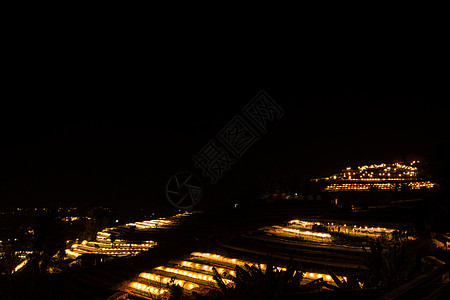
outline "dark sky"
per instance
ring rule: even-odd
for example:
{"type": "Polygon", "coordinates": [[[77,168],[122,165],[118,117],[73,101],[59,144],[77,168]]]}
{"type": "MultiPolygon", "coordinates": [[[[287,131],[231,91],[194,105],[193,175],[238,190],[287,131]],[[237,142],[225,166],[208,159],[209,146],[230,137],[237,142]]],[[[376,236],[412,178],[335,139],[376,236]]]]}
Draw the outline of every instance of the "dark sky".
{"type": "Polygon", "coordinates": [[[133,205],[145,207],[168,204],[164,197],[165,183],[174,173],[185,170],[196,171],[191,158],[210,140],[263,88],[286,110],[284,117],[269,124],[267,134],[263,135],[216,185],[204,185],[212,192],[208,200],[229,199],[280,180],[288,181],[295,177],[323,176],[351,164],[387,161],[426,156],[437,146],[445,142],[443,125],[447,122],[447,110],[442,102],[444,98],[434,87],[436,83],[428,79],[411,81],[390,69],[375,72],[368,76],[359,71],[349,72],[345,67],[329,72],[321,66],[311,67],[306,71],[301,68],[271,69],[266,59],[247,66],[245,59],[235,60],[222,57],[208,57],[199,62],[201,56],[149,54],[147,59],[137,61],[128,51],[126,59],[100,52],[91,53],[88,49],[76,49],[65,55],[31,55],[23,49],[18,55],[21,59],[12,67],[6,82],[7,89],[0,107],[0,200],[2,206],[42,206],[86,202],[108,205],[133,205]]]}

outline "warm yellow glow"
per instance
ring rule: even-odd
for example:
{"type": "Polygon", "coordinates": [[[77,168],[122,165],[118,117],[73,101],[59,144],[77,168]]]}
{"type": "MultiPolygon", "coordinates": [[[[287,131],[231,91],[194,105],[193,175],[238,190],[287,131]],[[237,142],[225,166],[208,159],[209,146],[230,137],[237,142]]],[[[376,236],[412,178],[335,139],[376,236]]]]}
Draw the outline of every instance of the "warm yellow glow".
{"type": "Polygon", "coordinates": [[[336,183],[328,185],[325,189],[325,191],[333,192],[338,191],[368,191],[372,189],[387,190],[402,190],[403,188],[412,189],[430,189],[435,188],[438,184],[427,181],[418,181],[418,167],[412,165],[417,162],[413,162],[409,165],[399,163],[389,164],[376,164],[361,166],[359,166],[357,172],[348,172],[352,168],[348,168],[341,173],[325,178],[325,180],[342,181],[342,183],[336,183]],[[379,177],[374,176],[374,170],[379,177]],[[370,174],[368,171],[370,168],[370,174]]]}
{"type": "MultiPolygon", "coordinates": [[[[163,267],[159,269],[170,273],[171,273],[195,279],[215,283],[213,276],[195,272],[191,272],[185,271],[181,269],[168,267],[163,267]]],[[[223,279],[224,283],[227,284],[231,283],[232,281],[227,279],[223,279]]],[[[140,277],[147,276],[149,276],[149,273],[141,273],[140,277]]]]}
{"type": "Polygon", "coordinates": [[[81,255],[81,253],[77,253],[68,249],[65,249],[65,251],[66,255],[75,257],[75,258],[81,255]]]}
{"type": "Polygon", "coordinates": [[[113,256],[120,256],[135,255],[143,251],[146,251],[156,245],[156,242],[150,241],[145,241],[141,244],[131,243],[125,243],[121,240],[118,240],[113,243],[106,240],[105,238],[100,241],[84,241],[80,244],[73,244],[70,249],[66,249],[66,254],[72,256],[78,257],[80,255],[85,253],[90,254],[101,254],[113,256]]]}
{"type": "Polygon", "coordinates": [[[136,282],[133,282],[129,284],[129,287],[145,292],[150,293],[156,295],[160,295],[167,292],[167,289],[155,287],[140,283],[136,282]]]}
{"type": "Polygon", "coordinates": [[[325,233],[310,231],[306,230],[280,226],[269,226],[271,227],[266,227],[262,229],[265,232],[270,234],[279,235],[283,236],[283,235],[299,237],[302,238],[315,241],[330,241],[331,239],[331,235],[327,233],[325,233]]]}
{"type": "Polygon", "coordinates": [[[327,281],[333,283],[334,281],[331,276],[327,274],[319,273],[306,272],[305,274],[304,272],[304,277],[307,279],[313,280],[321,278],[323,278],[324,281],[327,281]]]}
{"type": "Polygon", "coordinates": [[[23,261],[15,267],[14,271],[13,272],[13,273],[18,271],[22,268],[27,264],[28,260],[25,260],[23,261]]]}
{"type": "MultiPolygon", "coordinates": [[[[199,257],[211,260],[213,261],[225,263],[233,265],[244,266],[245,264],[258,266],[258,264],[254,262],[247,261],[234,258],[230,258],[215,254],[198,252],[192,252],[190,257],[199,257]]],[[[280,270],[287,270],[284,268],[277,268],[280,270]]],[[[261,270],[265,271],[265,267],[261,270]]]]}
{"type": "Polygon", "coordinates": [[[312,236],[324,238],[331,238],[331,235],[327,233],[323,233],[310,231],[295,229],[282,227],[280,226],[275,226],[273,227],[278,228],[284,231],[294,233],[300,235],[312,236]]]}
{"type": "MultiPolygon", "coordinates": [[[[212,272],[213,271],[213,267],[208,265],[198,264],[199,263],[193,264],[192,262],[186,261],[182,261],[179,263],[182,266],[191,268],[201,270],[212,272]]],[[[221,274],[226,271],[227,272],[229,273],[233,271],[230,269],[220,268],[216,268],[219,273],[220,274],[221,274]]]]}
{"type": "MultiPolygon", "coordinates": [[[[171,280],[171,278],[169,277],[159,275],[151,273],[142,273],[138,276],[152,281],[164,283],[165,284],[171,280]]],[[[188,289],[198,288],[200,286],[197,284],[193,283],[183,280],[176,279],[172,282],[175,284],[188,289]]],[[[180,272],[175,273],[180,275],[180,272]]],[[[182,274],[186,276],[188,275],[186,274],[182,274]]],[[[168,272],[170,271],[164,270],[168,272]]],[[[191,277],[193,276],[188,276],[191,277]]]]}
{"type": "MultiPolygon", "coordinates": [[[[207,274],[191,271],[183,268],[190,268],[205,271],[205,266],[207,272],[211,272],[214,266],[199,263],[187,260],[171,261],[171,264],[178,266],[159,266],[153,269],[159,272],[144,272],[139,275],[140,281],[145,283],[134,282],[130,284],[130,287],[141,291],[155,294],[159,293],[156,286],[163,286],[170,281],[186,290],[195,290],[201,293],[203,289],[217,287],[217,283],[211,273],[207,274]]],[[[214,265],[218,265],[224,261],[230,262],[234,261],[235,265],[244,263],[264,269],[268,268],[266,264],[257,264],[235,258],[232,258],[212,253],[194,252],[190,255],[195,258],[206,258],[211,261],[214,265]]],[[[305,281],[304,283],[321,278],[329,283],[334,284],[333,280],[329,274],[315,273],[304,273],[305,281]]],[[[219,273],[228,271],[230,275],[235,276],[235,271],[230,270],[225,267],[216,267],[219,273]]],[[[233,280],[227,279],[222,279],[225,285],[233,286],[233,280]]],[[[286,268],[276,267],[280,270],[286,271],[286,268]]]]}
{"type": "Polygon", "coordinates": [[[312,228],[314,224],[315,225],[322,225],[322,223],[318,222],[314,222],[299,220],[292,220],[287,223],[290,225],[298,225],[302,227],[308,228],[312,228]]]}
{"type": "MultiPolygon", "coordinates": [[[[399,185],[395,183],[345,183],[341,184],[331,184],[326,187],[324,191],[348,191],[352,190],[367,191],[371,190],[373,188],[380,190],[401,190],[403,185],[399,185]]],[[[432,189],[438,185],[429,181],[425,182],[409,182],[404,184],[405,187],[413,189],[432,189]]],[[[398,180],[396,177],[391,179],[398,180]]],[[[384,178],[381,180],[385,180],[384,178]]]]}

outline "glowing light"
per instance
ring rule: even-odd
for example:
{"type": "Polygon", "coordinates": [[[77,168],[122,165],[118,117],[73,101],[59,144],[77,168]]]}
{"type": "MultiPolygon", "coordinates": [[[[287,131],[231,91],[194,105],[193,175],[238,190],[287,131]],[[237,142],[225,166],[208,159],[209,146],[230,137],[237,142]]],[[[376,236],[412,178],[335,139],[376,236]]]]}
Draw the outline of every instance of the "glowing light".
{"type": "Polygon", "coordinates": [[[12,273],[19,271],[19,270],[25,266],[28,262],[28,260],[25,260],[23,261],[15,267],[14,271],[12,273]]]}
{"type": "MultiPolygon", "coordinates": [[[[326,186],[324,190],[329,192],[346,191],[369,191],[373,189],[380,190],[395,190],[399,191],[404,188],[409,189],[434,189],[438,184],[427,181],[411,181],[413,180],[417,180],[417,167],[411,165],[415,163],[414,162],[408,165],[398,163],[390,164],[376,164],[361,166],[359,166],[357,172],[349,172],[350,168],[343,170],[343,173],[337,174],[325,179],[343,181],[342,183],[336,183],[326,186]],[[377,171],[378,177],[374,177],[374,171],[377,171]],[[371,169],[370,175],[366,170],[371,169]],[[359,182],[357,183],[350,183],[352,182],[359,182]]],[[[317,182],[319,179],[315,179],[317,182]]]]}
{"type": "Polygon", "coordinates": [[[140,283],[134,282],[133,282],[129,284],[129,287],[143,292],[150,293],[156,295],[160,295],[167,292],[169,290],[161,288],[162,289],[160,289],[156,287],[140,283]]]}
{"type": "Polygon", "coordinates": [[[289,233],[305,238],[319,238],[327,240],[331,240],[331,235],[327,233],[323,233],[304,230],[300,229],[296,229],[287,227],[277,226],[270,226],[272,227],[264,228],[264,231],[270,233],[274,234],[278,234],[284,232],[289,233]]]}

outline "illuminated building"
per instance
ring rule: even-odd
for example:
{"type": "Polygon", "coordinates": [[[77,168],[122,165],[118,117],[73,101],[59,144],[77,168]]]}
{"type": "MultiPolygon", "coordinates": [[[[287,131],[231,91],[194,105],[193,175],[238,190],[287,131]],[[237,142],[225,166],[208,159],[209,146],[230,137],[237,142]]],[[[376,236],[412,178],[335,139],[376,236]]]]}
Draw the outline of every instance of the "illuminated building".
{"type": "Polygon", "coordinates": [[[385,164],[386,163],[360,166],[354,169],[350,167],[345,168],[341,172],[325,178],[315,179],[313,181],[327,183],[323,190],[327,192],[354,191],[397,191],[420,190],[431,190],[437,187],[437,184],[431,181],[423,179],[423,172],[420,168],[419,161],[414,161],[408,164],[399,163],[385,164]]]}

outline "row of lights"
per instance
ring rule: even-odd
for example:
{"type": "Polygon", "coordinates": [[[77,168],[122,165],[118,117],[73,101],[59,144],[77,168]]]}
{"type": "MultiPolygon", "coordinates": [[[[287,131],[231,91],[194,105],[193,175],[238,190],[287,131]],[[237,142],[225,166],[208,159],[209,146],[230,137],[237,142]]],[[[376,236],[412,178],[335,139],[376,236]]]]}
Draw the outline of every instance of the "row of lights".
{"type": "MultiPolygon", "coordinates": [[[[351,226],[347,226],[347,224],[340,225],[342,224],[327,223],[327,226],[334,230],[338,227],[343,227],[344,230],[348,230],[352,229],[352,231],[357,232],[375,234],[381,234],[383,233],[390,234],[396,230],[397,229],[378,227],[358,226],[356,225],[351,226]]],[[[323,223],[317,222],[313,222],[301,220],[292,220],[287,223],[291,226],[299,225],[306,228],[312,228],[313,225],[324,225],[323,223]]],[[[292,229],[291,232],[292,232],[297,229],[292,229]]]]}
{"type": "Polygon", "coordinates": [[[362,184],[355,183],[353,184],[334,184],[328,185],[325,189],[325,191],[347,190],[369,190],[374,187],[378,189],[395,189],[395,185],[391,183],[386,183],[366,184],[362,184]]]}
{"type": "MultiPolygon", "coordinates": [[[[213,283],[216,287],[216,282],[213,276],[206,274],[192,271],[183,268],[192,268],[204,271],[210,272],[214,269],[211,265],[200,264],[191,260],[184,260],[176,262],[181,267],[170,267],[160,266],[153,269],[156,271],[150,272],[144,272],[139,274],[139,278],[145,279],[150,281],[145,284],[138,282],[132,282],[128,286],[139,291],[157,295],[160,293],[162,294],[163,289],[158,289],[155,285],[167,284],[171,282],[187,290],[191,290],[199,288],[202,282],[206,283],[202,285],[208,287],[213,283]],[[199,282],[198,284],[189,280],[195,280],[199,282]],[[166,273],[175,274],[172,276],[166,274],[166,273]],[[180,280],[177,276],[182,276],[180,280]]],[[[190,254],[194,259],[199,258],[207,258],[211,261],[219,264],[222,262],[231,263],[235,265],[241,265],[243,264],[259,266],[262,270],[268,266],[264,264],[254,264],[251,262],[233,258],[226,257],[218,254],[198,252],[194,252],[190,254]]],[[[309,272],[304,272],[304,278],[310,280],[322,279],[333,284],[333,278],[328,274],[309,272]]],[[[220,273],[228,270],[230,275],[235,276],[235,272],[227,268],[219,268],[216,270],[220,273]]],[[[227,279],[223,279],[224,284],[228,285],[233,284],[233,280],[227,279]]],[[[286,271],[286,268],[277,267],[278,270],[286,271]]],[[[340,279],[346,281],[348,278],[339,276],[340,279]]]]}
{"type": "Polygon", "coordinates": [[[285,232],[293,233],[300,236],[316,237],[330,239],[331,237],[331,235],[327,233],[323,233],[311,231],[304,230],[298,229],[289,228],[280,226],[272,226],[275,230],[279,229],[285,232]]]}
{"type": "MultiPolygon", "coordinates": [[[[372,234],[375,233],[379,234],[384,233],[390,234],[396,230],[394,229],[385,228],[375,227],[370,227],[366,226],[363,228],[362,226],[356,227],[358,226],[354,225],[352,230],[357,232],[368,233],[372,234]]],[[[344,226],[346,226],[345,224],[344,226]]]]}
{"type": "Polygon", "coordinates": [[[408,188],[415,189],[423,189],[421,188],[432,189],[438,185],[429,181],[423,181],[421,182],[410,182],[403,184],[399,185],[394,183],[354,183],[332,184],[328,185],[325,189],[325,191],[349,190],[370,190],[371,188],[375,188],[385,190],[400,190],[404,186],[408,188]]]}
{"type": "MultiPolygon", "coordinates": [[[[371,166],[366,165],[362,166],[358,166],[358,169],[362,171],[369,169],[374,169],[385,168],[389,169],[393,168],[390,166],[394,166],[398,168],[410,170],[417,170],[417,167],[410,166],[399,163],[389,164],[389,167],[387,164],[383,163],[378,165],[374,164],[370,165],[371,166]]],[[[414,161],[410,164],[412,165],[413,164],[419,163],[419,161],[414,161]]],[[[351,167],[347,167],[346,170],[351,170],[351,167]]]]}
{"type": "Polygon", "coordinates": [[[129,223],[124,226],[128,226],[126,227],[136,226],[136,228],[143,229],[149,229],[161,227],[169,225],[173,223],[172,221],[163,219],[158,219],[156,220],[145,221],[139,222],[129,223]]]}
{"type": "MultiPolygon", "coordinates": [[[[343,171],[342,176],[338,174],[331,177],[326,178],[327,180],[338,179],[352,179],[352,175],[357,175],[358,178],[352,180],[360,180],[364,177],[371,177],[369,178],[365,178],[365,180],[371,179],[375,176],[373,171],[369,174],[367,170],[374,170],[383,168],[383,172],[378,172],[378,176],[386,176],[391,177],[391,175],[399,177],[406,176],[414,177],[417,173],[411,171],[416,171],[419,169],[416,167],[405,165],[398,163],[393,164],[388,164],[390,165],[382,164],[377,165],[375,164],[368,166],[369,165],[362,166],[358,166],[359,171],[355,171],[350,167],[348,167],[343,171]],[[397,172],[401,170],[401,173],[397,172]]],[[[411,163],[414,164],[415,162],[411,163]]]]}
{"type": "MultiPolygon", "coordinates": [[[[200,273],[187,271],[177,268],[173,268],[160,266],[155,269],[160,270],[161,270],[166,272],[175,274],[188,277],[199,280],[204,281],[211,282],[215,282],[213,276],[200,273]]],[[[228,284],[232,283],[232,281],[228,279],[223,279],[224,283],[228,284]]]]}
{"type": "MultiPolygon", "coordinates": [[[[245,265],[251,265],[258,266],[261,270],[265,271],[265,270],[267,266],[264,264],[259,264],[252,262],[238,259],[234,258],[230,258],[216,254],[208,253],[196,252],[192,252],[190,257],[194,258],[198,257],[221,263],[226,263],[232,265],[244,266],[245,265]]],[[[287,269],[278,267],[277,269],[281,271],[281,270],[286,271],[286,270],[287,269]]]]}
{"type": "Polygon", "coordinates": [[[140,244],[127,242],[126,240],[120,239],[115,239],[114,244],[111,240],[111,231],[121,227],[126,227],[135,226],[141,229],[146,229],[167,226],[173,223],[177,218],[181,218],[192,214],[194,213],[186,212],[175,215],[169,219],[162,218],[140,222],[130,223],[116,227],[106,228],[101,231],[97,232],[96,242],[92,242],[84,241],[80,244],[73,244],[70,249],[66,249],[65,252],[67,256],[76,258],[82,254],[88,253],[91,254],[101,254],[113,256],[117,256],[136,255],[153,247],[158,243],[151,241],[145,241],[140,244]]]}
{"type": "MultiPolygon", "coordinates": [[[[121,227],[128,227],[135,226],[139,229],[143,229],[144,230],[154,228],[167,226],[174,223],[174,220],[180,218],[193,214],[192,212],[184,212],[186,213],[181,213],[174,216],[169,219],[161,218],[153,220],[149,220],[140,222],[129,223],[116,227],[105,228],[101,231],[97,232],[96,240],[102,243],[107,242],[111,243],[111,233],[108,231],[114,230],[121,227]]],[[[130,247],[134,248],[141,247],[153,248],[157,243],[152,241],[148,241],[143,244],[129,244],[131,243],[114,244],[114,245],[130,247]]],[[[120,239],[116,239],[115,242],[127,242],[120,239]]],[[[128,249],[118,248],[113,250],[130,250],[128,249]]],[[[144,251],[149,249],[137,249],[140,251],[144,251]]],[[[125,254],[127,253],[113,253],[107,254],[125,254]]],[[[107,249],[102,248],[101,250],[107,251],[107,249]]],[[[136,254],[136,252],[130,252],[128,253],[136,254]]]]}
{"type": "MultiPolygon", "coordinates": [[[[18,258],[23,259],[28,258],[26,257],[34,252],[32,251],[15,251],[14,253],[18,258]]],[[[5,256],[5,252],[0,252],[0,256],[1,258],[4,254],[5,256]]]]}
{"type": "Polygon", "coordinates": [[[169,290],[151,286],[144,284],[136,282],[133,282],[129,284],[129,287],[139,290],[146,293],[150,293],[154,295],[161,295],[167,292],[169,290]]]}
{"type": "MultiPolygon", "coordinates": [[[[166,284],[170,282],[172,278],[164,276],[151,273],[142,273],[138,276],[140,277],[149,280],[166,284]]],[[[177,279],[174,279],[173,283],[176,285],[179,285],[184,288],[191,290],[194,288],[198,288],[200,286],[197,284],[186,281],[177,279]]]]}
{"type": "Polygon", "coordinates": [[[80,244],[73,244],[70,249],[66,249],[66,254],[75,258],[82,254],[101,254],[115,256],[121,256],[133,254],[136,255],[143,251],[146,251],[156,245],[156,242],[150,241],[146,241],[141,244],[134,244],[99,242],[89,242],[85,240],[80,244]],[[116,245],[122,248],[115,248],[116,245]],[[123,248],[123,246],[128,246],[127,248],[123,248]]]}
{"type": "MultiPolygon", "coordinates": [[[[97,240],[100,241],[106,240],[110,240],[110,235],[111,235],[108,231],[116,229],[122,227],[129,227],[136,226],[136,228],[144,230],[155,228],[168,226],[174,223],[175,220],[184,217],[188,216],[193,214],[193,212],[184,212],[171,217],[169,219],[165,218],[161,218],[153,220],[148,220],[140,222],[127,223],[127,224],[116,227],[106,228],[101,231],[97,233],[97,240]]],[[[118,220],[115,221],[118,222],[118,220]]]]}
{"type": "Polygon", "coordinates": [[[290,225],[299,225],[306,228],[312,228],[313,225],[322,225],[322,223],[318,222],[314,222],[299,220],[292,220],[287,223],[290,225]]]}
{"type": "Polygon", "coordinates": [[[350,177],[344,180],[359,181],[397,181],[410,181],[411,179],[412,178],[398,177],[384,177],[378,178],[380,177],[373,178],[375,177],[363,178],[354,178],[350,177]]]}
{"type": "MultiPolygon", "coordinates": [[[[297,225],[301,225],[305,227],[307,226],[318,225],[324,225],[324,223],[318,222],[307,221],[295,219],[288,222],[288,224],[292,225],[293,224],[297,225]]],[[[391,228],[375,227],[371,226],[371,227],[366,226],[362,227],[362,226],[353,225],[354,228],[364,229],[368,229],[372,231],[382,232],[386,232],[390,233],[394,231],[396,230],[391,228]]],[[[347,224],[343,224],[343,225],[331,223],[327,223],[327,226],[342,226],[347,227],[347,224]]]]}
{"type": "MultiPolygon", "coordinates": [[[[181,261],[180,263],[182,267],[187,267],[195,269],[200,270],[211,272],[213,272],[213,267],[208,265],[201,264],[188,261],[181,261]]],[[[235,271],[228,269],[220,268],[216,268],[220,275],[221,274],[225,271],[227,271],[230,275],[235,276],[235,271]]]]}
{"type": "Polygon", "coordinates": [[[327,233],[322,233],[304,230],[285,227],[279,226],[269,226],[271,227],[267,227],[260,229],[267,233],[273,234],[274,235],[284,237],[284,236],[291,237],[293,234],[295,237],[299,237],[308,240],[316,242],[326,242],[331,241],[331,235],[327,233]]]}

